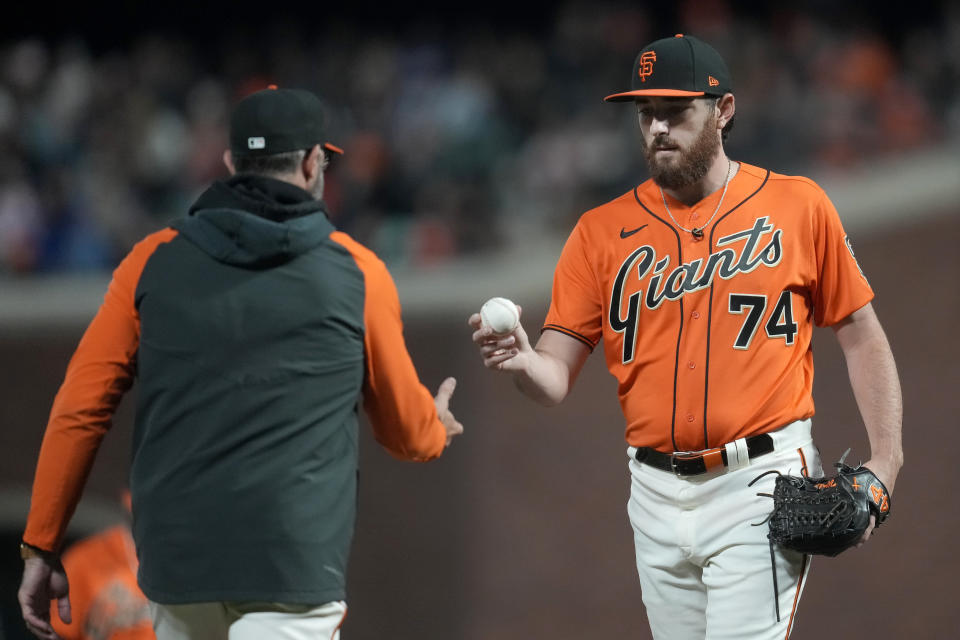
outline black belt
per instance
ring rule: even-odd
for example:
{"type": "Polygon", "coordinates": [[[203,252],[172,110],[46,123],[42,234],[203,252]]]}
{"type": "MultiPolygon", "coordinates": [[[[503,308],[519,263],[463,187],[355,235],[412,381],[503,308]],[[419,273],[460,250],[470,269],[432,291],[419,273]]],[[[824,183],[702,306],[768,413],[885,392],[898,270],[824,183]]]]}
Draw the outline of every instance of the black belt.
{"type": "MultiPolygon", "coordinates": [[[[727,453],[725,447],[694,453],[664,453],[648,447],[637,448],[635,456],[637,461],[680,476],[690,476],[702,474],[717,467],[728,465],[727,453]]],[[[745,438],[748,455],[750,459],[775,451],[773,437],[768,434],[761,434],[745,438]]]]}

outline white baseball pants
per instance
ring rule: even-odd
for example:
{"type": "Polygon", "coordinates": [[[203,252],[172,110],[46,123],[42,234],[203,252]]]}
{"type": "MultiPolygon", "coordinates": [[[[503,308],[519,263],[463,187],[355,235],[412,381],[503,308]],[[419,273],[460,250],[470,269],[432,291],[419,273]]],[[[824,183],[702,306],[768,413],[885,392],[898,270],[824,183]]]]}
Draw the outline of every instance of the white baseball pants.
{"type": "Polygon", "coordinates": [[[150,608],[155,633],[158,640],[339,640],[341,627],[345,618],[347,609],[345,602],[335,601],[318,606],[260,602],[219,602],[173,605],[160,604],[150,601],[150,608]]]}
{"type": "Polygon", "coordinates": [[[748,461],[731,454],[737,445],[728,445],[728,458],[735,463],[698,476],[681,477],[635,461],[633,446],[628,449],[632,482],[628,510],[634,533],[637,565],[644,603],[655,640],[782,640],[788,638],[810,564],[810,557],[775,547],[780,622],[776,616],[767,524],[752,526],[768,517],[773,508],[772,499],[755,495],[759,492],[772,493],[776,475],[771,473],[749,488],[747,483],[770,469],[797,475],[822,476],[821,458],[811,439],[809,420],[802,420],[773,432],[775,451],[748,461]]]}

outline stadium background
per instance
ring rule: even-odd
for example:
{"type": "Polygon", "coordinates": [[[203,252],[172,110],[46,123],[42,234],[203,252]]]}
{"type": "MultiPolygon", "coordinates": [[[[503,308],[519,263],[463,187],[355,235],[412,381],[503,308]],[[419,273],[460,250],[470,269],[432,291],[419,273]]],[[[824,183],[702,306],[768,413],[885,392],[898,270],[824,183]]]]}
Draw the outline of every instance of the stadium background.
{"type": "MultiPolygon", "coordinates": [[[[15,551],[46,414],[76,340],[102,297],[111,268],[136,239],[181,214],[206,183],[222,175],[225,115],[236,97],[270,82],[316,89],[330,105],[331,138],[348,152],[328,176],[328,201],[336,223],[383,255],[395,273],[404,307],[408,344],[425,383],[434,389],[445,374],[459,377],[454,409],[468,431],[440,461],[424,466],[394,462],[363,431],[360,514],[351,567],[347,638],[485,639],[649,637],[632,560],[622,425],[613,381],[595,355],[565,405],[548,411],[524,402],[507,381],[482,370],[464,320],[487,296],[504,295],[523,304],[526,327],[534,332],[547,309],[551,272],[565,235],[582,212],[625,191],[645,177],[631,109],[600,102],[603,95],[627,86],[630,64],[644,42],[680,31],[712,41],[731,65],[739,111],[728,149],[735,159],[817,179],[834,200],[878,297],[875,303],[897,357],[904,391],[906,465],[895,490],[893,518],[867,548],[816,563],[801,606],[795,639],[837,633],[852,637],[953,637],[956,515],[951,452],[960,446],[953,386],[956,374],[960,219],[960,7],[952,1],[868,8],[804,1],[774,10],[765,3],[712,1],[672,3],[596,3],[407,7],[352,3],[348,6],[293,8],[279,16],[251,4],[201,3],[146,12],[134,2],[40,15],[34,7],[16,6],[0,28],[0,532],[0,639],[23,637],[14,597],[20,564],[15,551]]],[[[857,458],[869,450],[831,331],[816,331],[815,434],[827,463],[849,446],[857,458]]],[[[117,518],[116,496],[125,479],[132,416],[127,399],[100,454],[72,533],[79,536],[117,518]]]]}

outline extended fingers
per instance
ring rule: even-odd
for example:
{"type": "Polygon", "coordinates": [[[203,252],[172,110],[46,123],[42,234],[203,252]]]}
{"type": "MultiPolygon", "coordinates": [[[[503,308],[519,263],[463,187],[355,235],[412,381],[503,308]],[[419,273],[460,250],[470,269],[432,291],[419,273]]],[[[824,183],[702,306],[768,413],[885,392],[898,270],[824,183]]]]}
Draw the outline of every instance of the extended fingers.
{"type": "Polygon", "coordinates": [[[443,411],[447,410],[450,398],[451,398],[456,387],[456,379],[452,377],[447,377],[440,385],[437,393],[435,397],[435,402],[438,410],[443,411]]]}
{"type": "Polygon", "coordinates": [[[504,356],[509,356],[516,355],[517,351],[514,349],[506,349],[492,347],[484,351],[483,355],[485,359],[498,358],[504,356]]]}
{"type": "Polygon", "coordinates": [[[516,328],[508,335],[495,335],[491,328],[483,325],[479,313],[473,313],[468,320],[468,324],[475,329],[472,335],[473,342],[479,347],[484,366],[490,369],[501,370],[516,367],[512,364],[508,366],[503,364],[515,357],[524,349],[529,348],[529,344],[522,327],[518,324],[516,328]]]}
{"type": "Polygon", "coordinates": [[[484,358],[484,365],[488,368],[501,369],[501,364],[515,357],[518,352],[516,349],[501,349],[484,358]]]}
{"type": "Polygon", "coordinates": [[[516,341],[514,337],[510,336],[501,340],[490,340],[482,343],[480,350],[482,355],[485,357],[491,355],[495,352],[505,350],[511,347],[513,347],[516,341]]]}
{"type": "Polygon", "coordinates": [[[486,326],[480,326],[472,335],[473,341],[478,344],[482,344],[487,341],[497,339],[491,328],[486,326]]]}

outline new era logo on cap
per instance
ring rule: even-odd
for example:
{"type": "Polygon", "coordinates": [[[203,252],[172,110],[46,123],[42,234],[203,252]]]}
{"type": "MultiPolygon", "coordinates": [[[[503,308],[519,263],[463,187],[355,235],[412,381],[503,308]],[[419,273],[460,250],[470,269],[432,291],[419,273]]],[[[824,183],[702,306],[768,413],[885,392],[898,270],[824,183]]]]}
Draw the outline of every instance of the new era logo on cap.
{"type": "Polygon", "coordinates": [[[249,137],[247,141],[247,148],[253,150],[257,150],[266,148],[266,143],[265,138],[261,137],[249,137]]]}

